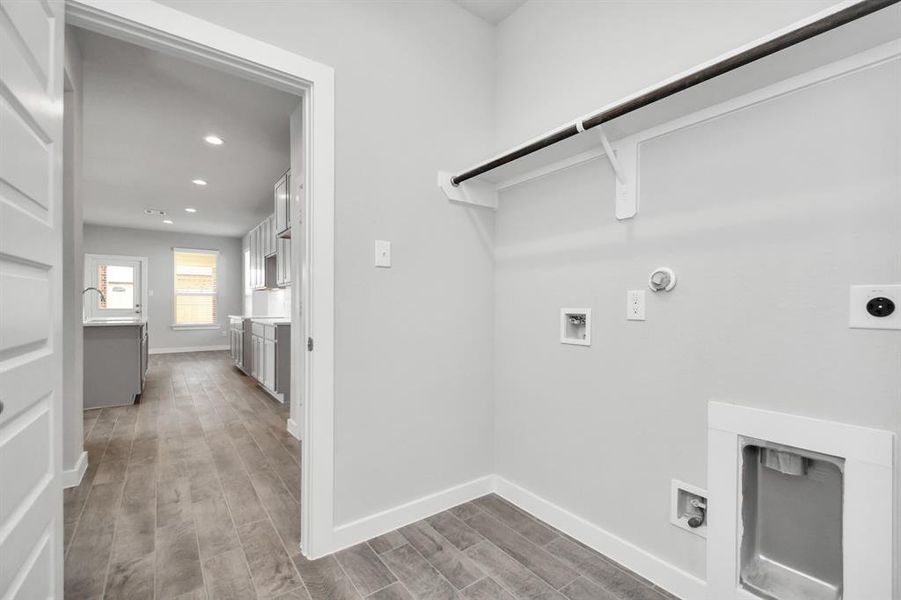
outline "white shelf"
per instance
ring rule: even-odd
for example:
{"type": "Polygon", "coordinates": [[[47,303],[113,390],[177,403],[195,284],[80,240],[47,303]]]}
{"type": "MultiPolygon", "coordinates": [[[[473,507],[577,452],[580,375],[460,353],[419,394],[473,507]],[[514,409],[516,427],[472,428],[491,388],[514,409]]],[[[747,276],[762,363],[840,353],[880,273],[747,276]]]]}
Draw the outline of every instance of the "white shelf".
{"type": "MultiPolygon", "coordinates": [[[[901,38],[901,4],[895,4],[824,33],[624,115],[597,128],[590,129],[464,182],[451,191],[447,185],[441,185],[451,200],[492,207],[496,205],[496,191],[553,171],[604,155],[599,129],[603,130],[619,155],[621,147],[617,142],[635,137],[666,124],[749,95],[764,88],[769,88],[855,56],[898,43],[901,38]]],[[[580,123],[586,117],[604,112],[751,48],[802,27],[859,2],[845,2],[718,57],[710,61],[599,109],[574,122],[580,123]]],[[[569,122],[492,158],[505,155],[551,133],[574,125],[569,122]]],[[[631,169],[626,165],[627,175],[631,169]]]]}

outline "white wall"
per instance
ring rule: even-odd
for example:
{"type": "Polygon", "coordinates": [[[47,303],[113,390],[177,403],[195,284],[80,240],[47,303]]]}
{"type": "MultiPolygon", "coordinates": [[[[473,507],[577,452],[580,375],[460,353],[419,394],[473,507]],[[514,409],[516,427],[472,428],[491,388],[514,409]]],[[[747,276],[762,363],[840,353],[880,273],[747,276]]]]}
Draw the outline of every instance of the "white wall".
{"type": "MultiPolygon", "coordinates": [[[[898,189],[901,184],[901,89],[896,62],[651,141],[641,148],[641,211],[634,220],[618,223],[613,216],[614,177],[607,162],[594,161],[503,192],[496,220],[496,466],[499,474],[699,578],[705,575],[705,541],[668,524],[670,479],[706,486],[706,404],[714,399],[901,432],[899,346],[897,332],[848,330],[848,285],[858,283],[893,283],[901,280],[898,189]],[[646,323],[625,321],[625,294],[628,289],[646,289],[649,272],[661,264],[675,269],[680,282],[672,294],[648,294],[646,323]],[[594,324],[590,349],[559,344],[559,308],[567,306],[592,307],[594,324]]],[[[594,31],[588,32],[562,3],[530,3],[502,25],[499,43],[501,66],[498,111],[503,136],[522,138],[576,115],[664,75],[651,62],[659,57],[669,72],[692,64],[818,7],[809,3],[722,3],[721,8],[695,3],[653,4],[654,18],[645,3],[578,4],[594,31]],[[541,103],[519,104],[527,68],[546,75],[541,103]],[[562,90],[561,72],[594,73],[562,90]],[[540,48],[517,54],[526,38],[540,27],[544,35],[528,38],[540,48]],[[635,66],[630,74],[608,63],[614,56],[635,66]],[[526,123],[526,109],[538,122],[526,123]]]]}
{"type": "Polygon", "coordinates": [[[835,0],[667,0],[633,1],[531,0],[500,24],[497,31],[497,79],[496,102],[498,151],[523,141],[719,55],[834,4],[835,0]]]}
{"type": "Polygon", "coordinates": [[[82,245],[82,193],[81,189],[82,143],[82,63],[79,47],[67,27],[65,43],[65,71],[68,79],[64,110],[63,241],[63,289],[65,294],[63,305],[63,471],[73,471],[83,452],[83,375],[82,294],[84,274],[82,245]]]}
{"type": "Polygon", "coordinates": [[[149,299],[149,346],[151,351],[166,349],[227,347],[228,315],[242,313],[242,262],[240,238],[222,237],[185,233],[168,233],[156,231],[120,228],[86,224],[84,230],[84,253],[89,254],[106,254],[148,257],[149,290],[152,294],[149,299]],[[174,285],[172,249],[177,247],[212,250],[219,250],[218,269],[218,308],[219,330],[172,330],[174,319],[174,285]]]}
{"type": "Polygon", "coordinates": [[[493,284],[492,240],[493,215],[460,210],[446,202],[436,187],[437,169],[462,167],[490,149],[493,132],[493,28],[449,2],[322,2],[266,3],[244,0],[222,3],[170,0],[166,4],[335,67],[336,90],[336,269],[335,520],[340,525],[491,473],[493,284]],[[373,268],[373,243],[377,238],[393,241],[393,269],[373,268]]]}

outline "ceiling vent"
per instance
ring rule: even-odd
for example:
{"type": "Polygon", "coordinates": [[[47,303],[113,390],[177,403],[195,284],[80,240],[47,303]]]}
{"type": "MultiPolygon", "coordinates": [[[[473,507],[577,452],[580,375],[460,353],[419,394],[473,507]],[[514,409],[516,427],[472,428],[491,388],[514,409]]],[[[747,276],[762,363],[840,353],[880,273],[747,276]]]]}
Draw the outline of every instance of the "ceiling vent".
{"type": "Polygon", "coordinates": [[[159,209],[152,208],[148,208],[144,210],[144,213],[148,215],[159,216],[164,216],[166,215],[166,211],[159,209]]]}

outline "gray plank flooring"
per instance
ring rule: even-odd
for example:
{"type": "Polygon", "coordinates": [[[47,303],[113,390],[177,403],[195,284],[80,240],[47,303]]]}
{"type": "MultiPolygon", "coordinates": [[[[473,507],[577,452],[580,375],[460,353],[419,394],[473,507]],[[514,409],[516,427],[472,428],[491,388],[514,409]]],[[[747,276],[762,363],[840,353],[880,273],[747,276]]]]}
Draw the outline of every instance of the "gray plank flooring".
{"type": "Polygon", "coordinates": [[[69,600],[110,598],[161,600],[175,599],[394,600],[675,600],[672,596],[494,494],[480,498],[312,562],[299,554],[301,445],[284,430],[288,407],[278,404],[232,366],[223,351],[152,356],[146,390],[139,404],[84,412],[85,444],[90,463],[80,486],[65,490],[65,597],[69,600]]]}

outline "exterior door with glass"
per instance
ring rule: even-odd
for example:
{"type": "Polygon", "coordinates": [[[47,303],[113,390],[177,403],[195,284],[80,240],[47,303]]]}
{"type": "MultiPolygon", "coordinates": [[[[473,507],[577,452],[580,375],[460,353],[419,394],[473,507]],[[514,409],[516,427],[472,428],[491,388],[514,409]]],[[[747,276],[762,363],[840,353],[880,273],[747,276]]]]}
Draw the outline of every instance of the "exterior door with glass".
{"type": "Polygon", "coordinates": [[[85,255],[85,283],[86,289],[83,295],[83,303],[86,319],[133,318],[146,316],[144,292],[144,282],[146,275],[146,259],[138,257],[118,256],[85,255]]]}

